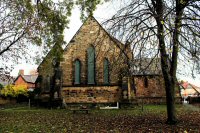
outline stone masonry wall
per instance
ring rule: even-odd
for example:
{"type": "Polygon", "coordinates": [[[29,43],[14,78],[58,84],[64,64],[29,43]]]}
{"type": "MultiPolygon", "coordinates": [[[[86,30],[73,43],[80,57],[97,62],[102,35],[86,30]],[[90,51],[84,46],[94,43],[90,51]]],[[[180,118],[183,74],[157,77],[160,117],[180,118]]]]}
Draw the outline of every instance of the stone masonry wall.
{"type": "MultiPolygon", "coordinates": [[[[77,103],[81,102],[90,103],[96,102],[98,103],[115,102],[119,100],[121,96],[121,88],[119,85],[122,79],[121,74],[127,67],[125,61],[125,57],[120,50],[124,48],[124,45],[109,35],[93,17],[89,17],[77,32],[64,50],[62,55],[63,59],[60,63],[60,66],[62,70],[62,86],[63,86],[61,91],[63,100],[67,103],[77,103]],[[88,85],[87,80],[87,59],[88,59],[87,55],[87,51],[89,47],[93,47],[95,50],[95,85],[88,85]],[[81,63],[81,85],[74,85],[75,75],[75,61],[78,59],[81,63]],[[103,83],[104,76],[103,72],[104,68],[103,62],[106,58],[109,62],[109,86],[103,83]]],[[[49,54],[39,68],[39,72],[43,77],[43,79],[48,76],[52,76],[53,74],[52,64],[51,62],[52,58],[49,54]]],[[[41,82],[45,84],[44,80],[41,82]]],[[[133,54],[129,54],[130,57],[133,54]]]]}
{"type": "Polygon", "coordinates": [[[109,103],[116,102],[120,100],[121,93],[121,89],[117,86],[100,86],[98,87],[65,87],[63,88],[61,93],[62,97],[66,104],[67,103],[109,103]]]}
{"type": "Polygon", "coordinates": [[[39,66],[37,70],[39,75],[38,76],[42,78],[40,82],[40,86],[41,92],[43,92],[47,90],[46,87],[50,85],[46,85],[51,83],[47,82],[47,81],[49,77],[51,78],[54,74],[54,69],[52,63],[53,58],[54,58],[59,55],[62,55],[63,49],[58,45],[54,45],[47,55],[46,56],[39,66]]]}
{"type": "Polygon", "coordinates": [[[61,63],[61,66],[63,70],[63,85],[66,86],[73,86],[74,80],[74,60],[79,59],[81,63],[81,84],[83,85],[87,85],[87,49],[92,46],[94,47],[95,51],[95,74],[96,84],[100,84],[103,85],[103,61],[106,57],[110,62],[109,66],[110,84],[118,84],[119,80],[119,74],[122,69],[125,69],[124,61],[124,57],[121,53],[120,55],[120,50],[119,48],[122,44],[118,42],[114,42],[112,39],[98,23],[95,19],[91,17],[85,22],[74,37],[67,46],[65,50],[63,55],[64,59],[61,63]]]}

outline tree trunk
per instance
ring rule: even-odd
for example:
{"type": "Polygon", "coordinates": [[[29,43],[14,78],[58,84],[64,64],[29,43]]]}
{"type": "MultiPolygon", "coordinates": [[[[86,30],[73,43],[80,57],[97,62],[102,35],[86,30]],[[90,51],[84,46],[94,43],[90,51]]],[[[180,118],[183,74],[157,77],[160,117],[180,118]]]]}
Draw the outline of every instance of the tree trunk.
{"type": "Polygon", "coordinates": [[[173,79],[170,74],[169,69],[169,65],[167,56],[166,52],[163,46],[164,45],[164,41],[161,37],[161,39],[159,39],[159,43],[161,54],[161,66],[164,79],[165,83],[166,98],[167,108],[167,124],[175,124],[177,121],[175,113],[175,101],[174,94],[175,82],[174,84],[173,79]],[[163,52],[164,50],[165,52],[163,52]]]}
{"type": "Polygon", "coordinates": [[[177,120],[176,121],[175,112],[175,97],[174,99],[175,92],[174,92],[175,90],[177,78],[176,79],[177,63],[178,57],[179,41],[178,43],[179,34],[181,26],[181,19],[185,5],[187,5],[187,3],[188,1],[181,2],[180,0],[176,0],[176,10],[175,27],[173,33],[173,46],[172,57],[170,69],[171,82],[169,83],[172,85],[166,84],[169,86],[168,91],[166,89],[167,104],[168,118],[167,123],[171,124],[175,124],[177,120]]]}
{"type": "Polygon", "coordinates": [[[161,66],[164,79],[165,85],[166,96],[167,110],[167,124],[175,124],[177,121],[175,113],[175,104],[174,93],[175,83],[172,76],[171,77],[170,70],[170,63],[169,58],[168,56],[165,47],[166,49],[164,38],[164,27],[162,23],[163,21],[164,23],[163,16],[163,9],[164,11],[163,4],[163,0],[156,0],[156,5],[154,2],[154,4],[157,14],[155,17],[157,23],[158,29],[157,34],[159,42],[160,55],[161,59],[161,66]]]}
{"type": "MultiPolygon", "coordinates": [[[[175,85],[173,81],[172,82],[172,78],[170,82],[170,79],[168,82],[167,80],[168,84],[165,86],[166,94],[167,110],[167,118],[168,116],[167,121],[166,123],[169,124],[176,124],[177,121],[175,111],[175,98],[174,94],[175,95],[174,91],[175,85]]],[[[166,81],[164,82],[166,83],[166,81]]]]}

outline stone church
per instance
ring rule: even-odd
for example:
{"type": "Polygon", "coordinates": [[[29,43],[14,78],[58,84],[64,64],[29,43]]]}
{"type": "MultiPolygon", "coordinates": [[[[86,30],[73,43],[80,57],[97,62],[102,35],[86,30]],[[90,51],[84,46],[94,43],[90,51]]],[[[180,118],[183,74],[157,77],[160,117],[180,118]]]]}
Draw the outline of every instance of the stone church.
{"type": "Polygon", "coordinates": [[[137,95],[137,91],[133,88],[137,88],[139,91],[138,96],[142,95],[141,90],[149,91],[148,86],[148,80],[149,78],[151,91],[156,89],[158,93],[154,93],[154,96],[162,96],[164,93],[164,83],[159,81],[160,85],[154,84],[156,77],[160,80],[160,74],[154,75],[146,76],[147,78],[141,75],[134,75],[134,73],[132,78],[136,81],[137,84],[129,83],[126,75],[126,71],[128,68],[127,63],[127,59],[132,60],[133,56],[130,49],[130,45],[125,45],[110,35],[106,31],[98,22],[94,17],[89,17],[83,24],[68,44],[64,50],[60,46],[56,45],[53,47],[38,67],[38,72],[39,74],[36,85],[40,90],[39,98],[44,99],[54,98],[59,98],[65,103],[112,103],[121,101],[123,99],[128,99],[132,94],[137,95]],[[56,62],[55,53],[60,53],[63,58],[56,62]]]}

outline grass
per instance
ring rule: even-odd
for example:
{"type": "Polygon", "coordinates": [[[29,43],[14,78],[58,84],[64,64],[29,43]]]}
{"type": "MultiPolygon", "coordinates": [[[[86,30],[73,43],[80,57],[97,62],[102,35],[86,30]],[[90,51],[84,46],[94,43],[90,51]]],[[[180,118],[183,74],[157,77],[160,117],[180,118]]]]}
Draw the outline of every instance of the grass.
{"type": "Polygon", "coordinates": [[[20,107],[16,108],[12,108],[0,110],[0,132],[29,133],[60,133],[73,132],[77,133],[82,132],[118,132],[187,132],[200,132],[200,114],[199,110],[190,109],[191,107],[181,105],[177,105],[177,115],[179,122],[177,125],[170,126],[165,124],[166,118],[166,105],[146,105],[143,110],[138,106],[132,109],[124,110],[126,109],[116,110],[91,110],[88,114],[82,113],[72,114],[72,111],[68,110],[60,109],[52,109],[52,110],[37,108],[20,107]]]}

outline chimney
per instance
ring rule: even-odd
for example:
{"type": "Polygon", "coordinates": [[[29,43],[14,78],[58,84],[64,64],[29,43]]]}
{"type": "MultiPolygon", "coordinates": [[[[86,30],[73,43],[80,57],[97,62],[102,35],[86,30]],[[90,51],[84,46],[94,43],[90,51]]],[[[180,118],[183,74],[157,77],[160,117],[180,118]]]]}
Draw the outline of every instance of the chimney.
{"type": "Polygon", "coordinates": [[[24,75],[24,70],[22,69],[20,69],[18,75],[24,75]]]}

